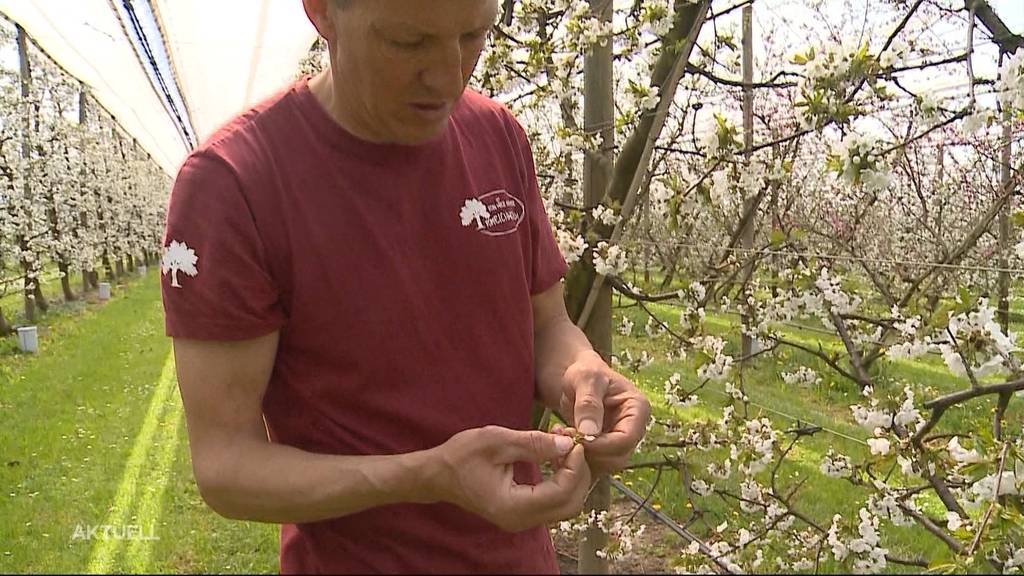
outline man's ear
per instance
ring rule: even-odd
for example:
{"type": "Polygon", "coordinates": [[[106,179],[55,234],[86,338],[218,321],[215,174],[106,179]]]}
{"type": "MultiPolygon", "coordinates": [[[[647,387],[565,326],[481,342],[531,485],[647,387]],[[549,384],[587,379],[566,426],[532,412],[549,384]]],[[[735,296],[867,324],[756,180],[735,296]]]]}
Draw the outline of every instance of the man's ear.
{"type": "Polygon", "coordinates": [[[303,0],[303,5],[307,16],[318,32],[326,41],[333,42],[336,33],[333,18],[331,3],[332,0],[303,0]]]}

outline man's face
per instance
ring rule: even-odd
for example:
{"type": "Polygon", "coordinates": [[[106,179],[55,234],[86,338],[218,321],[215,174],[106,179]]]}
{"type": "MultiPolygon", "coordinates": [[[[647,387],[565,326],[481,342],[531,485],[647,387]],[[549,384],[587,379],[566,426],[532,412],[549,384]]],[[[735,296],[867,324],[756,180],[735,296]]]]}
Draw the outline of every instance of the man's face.
{"type": "Polygon", "coordinates": [[[440,135],[445,128],[452,109],[462,94],[475,67],[497,14],[497,0],[353,0],[346,9],[329,11],[334,35],[331,55],[336,96],[344,118],[356,131],[374,141],[412,145],[423,143],[440,135]]]}

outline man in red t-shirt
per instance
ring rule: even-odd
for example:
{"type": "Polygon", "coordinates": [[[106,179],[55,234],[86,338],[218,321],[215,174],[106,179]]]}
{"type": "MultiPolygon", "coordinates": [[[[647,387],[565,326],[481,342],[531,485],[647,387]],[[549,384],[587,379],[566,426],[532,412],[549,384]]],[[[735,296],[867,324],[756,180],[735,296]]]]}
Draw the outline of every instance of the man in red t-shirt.
{"type": "Polygon", "coordinates": [[[162,286],[168,336],[172,336],[196,479],[205,502],[225,517],[281,524],[281,572],[558,572],[546,524],[579,514],[593,475],[622,468],[644,433],[650,406],[633,384],[607,366],[566,314],[560,281],[566,270],[539,194],[532,156],[524,131],[504,107],[466,88],[497,12],[496,0],[304,0],[306,13],[330,47],[331,68],[314,78],[301,80],[229,122],[188,157],[176,180],[168,211],[162,286]],[[559,409],[578,431],[597,439],[577,446],[567,436],[529,430],[533,402],[559,409]],[[551,461],[557,470],[545,480],[537,464],[551,461]]]}

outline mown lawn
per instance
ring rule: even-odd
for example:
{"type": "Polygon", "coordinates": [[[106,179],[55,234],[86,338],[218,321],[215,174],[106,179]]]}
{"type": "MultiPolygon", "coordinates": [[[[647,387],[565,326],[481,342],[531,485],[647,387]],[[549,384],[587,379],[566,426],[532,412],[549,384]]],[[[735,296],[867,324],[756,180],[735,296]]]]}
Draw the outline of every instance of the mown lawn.
{"type": "Polygon", "coordinates": [[[212,513],[201,501],[193,482],[182,410],[176,386],[170,343],[164,334],[157,272],[151,271],[148,277],[114,289],[114,298],[106,304],[93,303],[49,314],[38,357],[7,353],[0,358],[0,416],[7,431],[0,439],[0,519],[0,572],[271,572],[277,570],[277,534],[275,526],[226,521],[212,513]],[[89,539],[89,526],[115,526],[105,539],[102,528],[89,539]],[[144,538],[117,539],[127,529],[144,538]]]}

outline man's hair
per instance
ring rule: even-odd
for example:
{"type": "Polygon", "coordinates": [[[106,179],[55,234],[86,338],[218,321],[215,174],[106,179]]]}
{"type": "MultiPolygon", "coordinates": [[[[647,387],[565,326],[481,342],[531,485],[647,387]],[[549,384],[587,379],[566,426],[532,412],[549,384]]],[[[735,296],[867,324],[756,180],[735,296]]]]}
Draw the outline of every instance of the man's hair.
{"type": "Polygon", "coordinates": [[[349,7],[351,0],[330,0],[331,4],[333,4],[336,9],[343,10],[349,7]]]}

